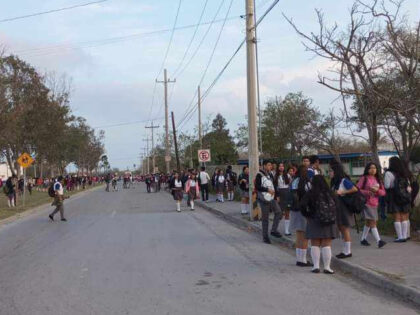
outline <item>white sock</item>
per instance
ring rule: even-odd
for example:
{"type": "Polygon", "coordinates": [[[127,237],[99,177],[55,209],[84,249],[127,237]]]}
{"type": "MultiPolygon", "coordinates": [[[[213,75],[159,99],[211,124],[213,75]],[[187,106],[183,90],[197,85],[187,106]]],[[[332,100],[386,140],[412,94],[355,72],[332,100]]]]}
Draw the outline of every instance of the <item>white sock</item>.
{"type": "Polygon", "coordinates": [[[397,235],[397,239],[403,239],[402,228],[402,226],[401,222],[394,222],[394,227],[397,235]]]}
{"type": "Polygon", "coordinates": [[[332,255],[331,251],[331,247],[323,247],[322,250],[322,258],[324,266],[324,270],[331,271],[332,271],[330,267],[331,259],[332,255]]]}
{"type": "Polygon", "coordinates": [[[246,212],[246,204],[242,204],[241,202],[241,214],[245,214],[246,212]]]}
{"type": "Polygon", "coordinates": [[[8,206],[10,209],[11,206],[11,202],[9,198],[8,200],[8,206]]]}
{"type": "Polygon", "coordinates": [[[191,209],[194,209],[194,202],[192,199],[190,202],[191,209]]]}
{"type": "Polygon", "coordinates": [[[320,267],[320,247],[316,246],[311,246],[311,254],[312,260],[314,267],[313,265],[313,270],[315,269],[319,269],[320,267]]]}
{"type": "Polygon", "coordinates": [[[407,221],[403,221],[402,223],[401,221],[402,233],[402,239],[406,239],[407,237],[407,230],[408,224],[407,226],[407,221]]]}
{"type": "Polygon", "coordinates": [[[284,221],[285,227],[285,232],[286,234],[290,234],[289,228],[290,226],[290,220],[286,220],[284,221]]]}
{"type": "Polygon", "coordinates": [[[12,198],[11,203],[12,207],[15,207],[16,206],[14,198],[13,200],[12,198]]]}
{"type": "Polygon", "coordinates": [[[351,254],[351,242],[344,242],[344,254],[347,255],[351,254]]]}
{"type": "Polygon", "coordinates": [[[377,243],[380,241],[380,236],[377,228],[375,227],[376,228],[372,228],[371,231],[372,231],[372,235],[373,235],[377,243]]]}
{"type": "Polygon", "coordinates": [[[409,220],[405,221],[407,222],[407,238],[410,238],[411,233],[409,232],[411,231],[410,226],[410,221],[409,220]]]}
{"type": "Polygon", "coordinates": [[[303,249],[301,250],[302,252],[302,261],[303,263],[307,263],[307,249],[303,249]]]}
{"type": "Polygon", "coordinates": [[[180,211],[180,204],[181,203],[177,202],[177,211],[180,211]]]}
{"type": "Polygon", "coordinates": [[[224,202],[224,197],[225,196],[221,195],[221,202],[224,202]]]}
{"type": "Polygon", "coordinates": [[[302,262],[301,250],[300,248],[296,248],[296,258],[297,262],[302,262]]]}
{"type": "Polygon", "coordinates": [[[363,229],[362,237],[361,239],[362,241],[367,239],[368,234],[370,229],[371,228],[365,225],[363,229]]]}

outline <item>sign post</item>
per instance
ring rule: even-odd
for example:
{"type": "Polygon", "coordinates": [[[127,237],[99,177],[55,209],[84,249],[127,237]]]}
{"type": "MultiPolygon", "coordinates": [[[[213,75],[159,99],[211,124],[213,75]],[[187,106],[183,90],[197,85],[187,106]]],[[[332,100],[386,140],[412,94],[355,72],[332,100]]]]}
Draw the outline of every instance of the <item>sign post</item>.
{"type": "Polygon", "coordinates": [[[199,162],[203,163],[210,162],[211,160],[211,154],[210,150],[206,149],[208,150],[198,150],[198,158],[199,162]]]}
{"type": "Polygon", "coordinates": [[[23,153],[17,160],[18,164],[24,169],[24,178],[23,197],[23,206],[25,206],[26,184],[27,186],[26,177],[26,169],[33,164],[34,160],[28,153],[23,153]]]}

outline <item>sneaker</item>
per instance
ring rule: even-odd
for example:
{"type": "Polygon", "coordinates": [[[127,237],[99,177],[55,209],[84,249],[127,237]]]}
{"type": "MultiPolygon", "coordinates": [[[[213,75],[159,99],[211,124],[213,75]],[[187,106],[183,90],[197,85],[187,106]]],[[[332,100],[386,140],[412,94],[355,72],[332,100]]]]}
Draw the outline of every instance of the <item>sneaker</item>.
{"type": "Polygon", "coordinates": [[[378,244],[378,248],[381,248],[387,244],[385,241],[381,240],[379,240],[378,244]]]}
{"type": "Polygon", "coordinates": [[[316,268],[318,269],[312,269],[311,271],[312,273],[316,273],[316,274],[320,273],[320,269],[316,268]]]}
{"type": "Polygon", "coordinates": [[[277,232],[279,231],[273,231],[275,232],[271,232],[270,234],[275,237],[277,238],[281,238],[282,237],[281,233],[277,232]]]}
{"type": "Polygon", "coordinates": [[[370,243],[365,239],[364,239],[360,242],[362,246],[370,246],[370,243]]]}
{"type": "Polygon", "coordinates": [[[323,273],[326,274],[330,274],[331,275],[335,273],[334,271],[330,270],[324,270],[323,273]]]}
{"type": "Polygon", "coordinates": [[[339,253],[341,254],[336,255],[336,258],[340,259],[344,259],[352,257],[352,254],[351,253],[347,255],[343,253],[339,253]]]}
{"type": "Polygon", "coordinates": [[[52,221],[54,221],[54,219],[52,215],[49,215],[49,219],[52,221]]]}
{"type": "Polygon", "coordinates": [[[266,237],[268,238],[264,238],[263,241],[263,242],[267,244],[271,244],[271,242],[270,238],[266,237]]]}

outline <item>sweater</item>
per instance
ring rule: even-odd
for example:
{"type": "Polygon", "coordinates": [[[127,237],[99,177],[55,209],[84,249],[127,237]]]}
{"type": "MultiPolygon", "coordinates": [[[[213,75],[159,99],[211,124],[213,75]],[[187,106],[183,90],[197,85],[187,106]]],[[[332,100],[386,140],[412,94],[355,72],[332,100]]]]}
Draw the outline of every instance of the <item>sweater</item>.
{"type": "Polygon", "coordinates": [[[373,176],[367,175],[369,176],[362,176],[359,180],[357,184],[357,186],[361,192],[367,199],[366,204],[368,207],[377,208],[379,204],[379,197],[381,196],[385,196],[385,189],[383,185],[378,183],[377,179],[373,176]],[[379,189],[373,196],[370,189],[375,186],[379,186],[379,189]]]}

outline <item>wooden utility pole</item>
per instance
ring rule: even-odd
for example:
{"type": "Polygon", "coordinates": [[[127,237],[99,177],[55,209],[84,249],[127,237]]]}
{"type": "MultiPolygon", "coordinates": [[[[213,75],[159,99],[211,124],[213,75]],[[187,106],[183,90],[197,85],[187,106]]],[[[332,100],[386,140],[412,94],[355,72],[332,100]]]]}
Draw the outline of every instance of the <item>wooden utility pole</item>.
{"type": "Polygon", "coordinates": [[[175,150],[177,166],[177,170],[180,174],[181,169],[180,167],[180,163],[178,150],[177,139],[176,132],[175,121],[174,114],[175,113],[171,112],[172,120],[173,131],[174,141],[175,150]]]}
{"type": "Polygon", "coordinates": [[[247,57],[247,90],[248,112],[248,117],[249,139],[248,144],[249,172],[249,188],[250,218],[253,219],[253,201],[254,179],[259,170],[259,156],[258,143],[257,120],[257,114],[256,71],[256,26],[254,14],[255,14],[255,0],[246,0],[246,35],[247,57]]]}
{"type": "Polygon", "coordinates": [[[199,139],[200,149],[203,149],[202,136],[202,129],[201,112],[201,90],[199,85],[198,87],[198,127],[199,139]]]}
{"type": "Polygon", "coordinates": [[[174,83],[177,81],[175,80],[171,80],[167,78],[167,69],[164,69],[164,81],[160,81],[156,80],[157,83],[163,83],[164,85],[164,90],[165,112],[165,144],[166,152],[165,157],[166,169],[166,173],[169,174],[170,172],[170,162],[171,158],[170,154],[169,135],[169,127],[168,122],[169,124],[168,103],[168,83],[174,83]]]}
{"type": "Polygon", "coordinates": [[[150,174],[150,166],[149,151],[149,140],[151,140],[147,137],[148,138],[142,140],[145,141],[146,141],[147,144],[146,149],[146,155],[145,153],[147,160],[147,174],[150,174]]]}
{"type": "Polygon", "coordinates": [[[160,128],[160,126],[155,126],[153,120],[151,126],[147,126],[144,128],[149,129],[151,129],[152,133],[151,142],[152,140],[152,164],[153,170],[152,168],[152,173],[155,173],[155,166],[156,168],[155,162],[155,158],[154,141],[154,129],[160,128]]]}

